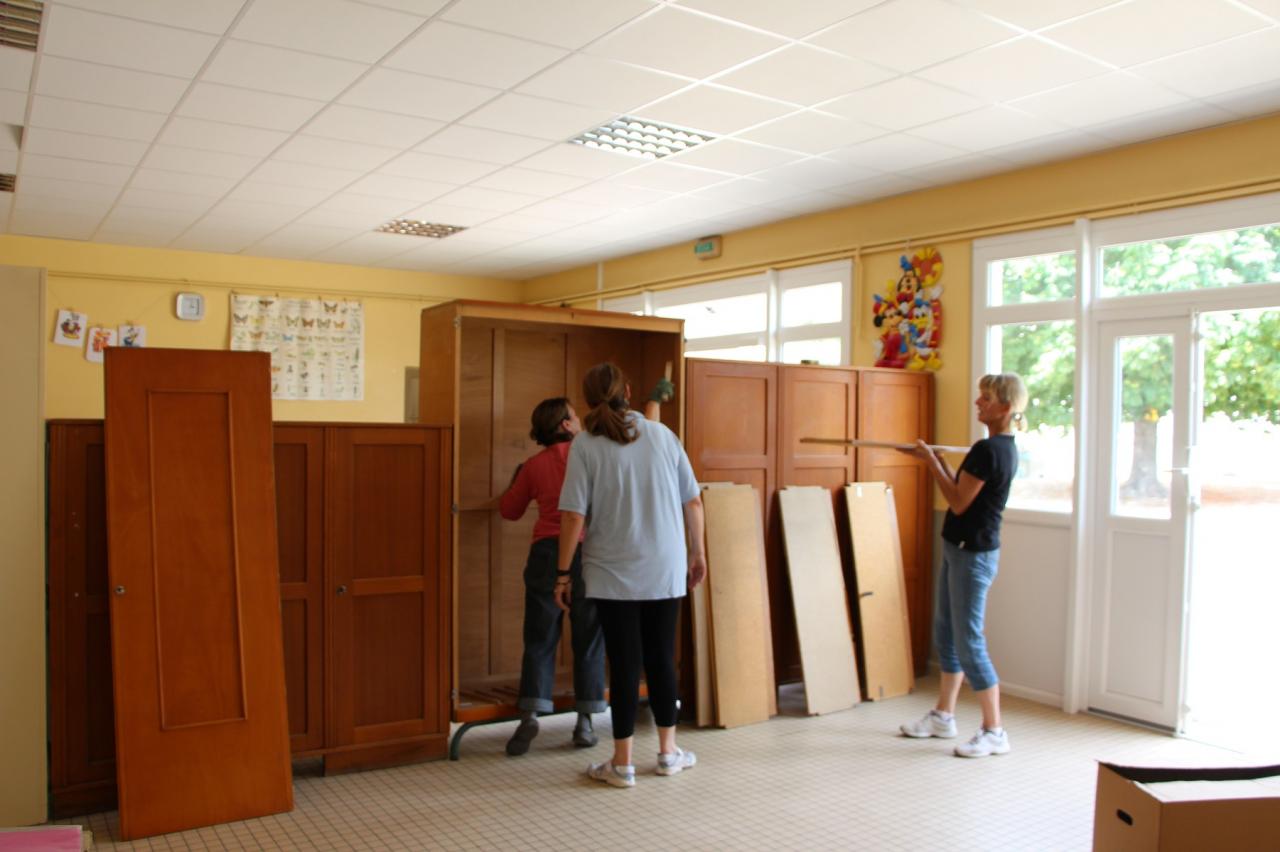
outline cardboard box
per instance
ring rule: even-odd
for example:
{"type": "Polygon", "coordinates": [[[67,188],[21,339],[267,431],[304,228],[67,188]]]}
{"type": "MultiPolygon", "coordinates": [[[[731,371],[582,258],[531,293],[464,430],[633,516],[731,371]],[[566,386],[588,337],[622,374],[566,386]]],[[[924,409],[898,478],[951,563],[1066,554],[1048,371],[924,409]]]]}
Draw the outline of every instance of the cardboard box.
{"type": "Polygon", "coordinates": [[[1280,849],[1280,766],[1170,769],[1128,767],[1099,762],[1093,845],[1095,852],[1184,852],[1280,849]]]}

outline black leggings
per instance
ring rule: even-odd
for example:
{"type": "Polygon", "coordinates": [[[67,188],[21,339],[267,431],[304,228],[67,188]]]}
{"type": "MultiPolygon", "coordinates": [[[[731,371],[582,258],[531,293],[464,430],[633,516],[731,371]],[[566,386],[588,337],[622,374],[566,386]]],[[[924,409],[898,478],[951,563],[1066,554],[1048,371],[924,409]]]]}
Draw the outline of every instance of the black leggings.
{"type": "Polygon", "coordinates": [[[640,676],[643,669],[647,682],[650,706],[656,724],[661,727],[675,726],[677,718],[677,680],[674,656],[677,623],[681,598],[639,601],[595,599],[603,632],[610,669],[610,701],[614,739],[623,739],[633,736],[638,705],[640,676]]]}

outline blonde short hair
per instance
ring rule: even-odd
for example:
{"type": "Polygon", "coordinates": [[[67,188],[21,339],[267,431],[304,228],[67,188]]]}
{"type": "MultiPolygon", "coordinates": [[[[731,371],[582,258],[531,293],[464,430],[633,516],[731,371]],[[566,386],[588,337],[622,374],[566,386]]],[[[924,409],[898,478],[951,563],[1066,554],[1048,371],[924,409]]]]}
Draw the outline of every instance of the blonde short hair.
{"type": "Polygon", "coordinates": [[[979,389],[985,391],[990,390],[1000,403],[1009,405],[1012,415],[1012,421],[1019,430],[1027,429],[1024,412],[1028,402],[1028,393],[1022,378],[1016,373],[985,374],[979,381],[979,389]]]}

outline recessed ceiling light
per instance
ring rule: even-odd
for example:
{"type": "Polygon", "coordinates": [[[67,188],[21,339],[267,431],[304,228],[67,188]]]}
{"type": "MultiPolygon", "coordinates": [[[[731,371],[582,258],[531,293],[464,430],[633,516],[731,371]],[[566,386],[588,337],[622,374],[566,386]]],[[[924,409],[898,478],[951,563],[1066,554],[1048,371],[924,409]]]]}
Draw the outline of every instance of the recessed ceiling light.
{"type": "Polygon", "coordinates": [[[0,174],[0,192],[15,192],[16,176],[11,174],[0,174]]]}
{"type": "Polygon", "coordinates": [[[0,44],[32,51],[36,51],[44,3],[39,0],[0,0],[0,44]]]}
{"type": "Polygon", "coordinates": [[[655,160],[691,149],[714,139],[712,135],[704,132],[671,126],[645,119],[623,116],[597,128],[587,131],[569,142],[601,150],[612,151],[642,158],[655,160]]]}
{"type": "Polygon", "coordinates": [[[411,219],[395,219],[377,227],[377,231],[396,234],[427,237],[441,239],[464,230],[466,227],[424,222],[411,219]]]}

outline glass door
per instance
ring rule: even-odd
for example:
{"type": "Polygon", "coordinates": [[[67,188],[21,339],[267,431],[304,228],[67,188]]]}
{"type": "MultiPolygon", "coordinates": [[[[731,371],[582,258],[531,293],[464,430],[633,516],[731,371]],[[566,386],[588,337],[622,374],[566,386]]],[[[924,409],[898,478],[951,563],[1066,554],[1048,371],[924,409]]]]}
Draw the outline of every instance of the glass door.
{"type": "Polygon", "coordinates": [[[1100,322],[1096,340],[1098,465],[1094,482],[1095,539],[1089,707],[1170,730],[1179,728],[1190,502],[1193,495],[1191,478],[1192,319],[1187,314],[1166,318],[1100,322]]]}

